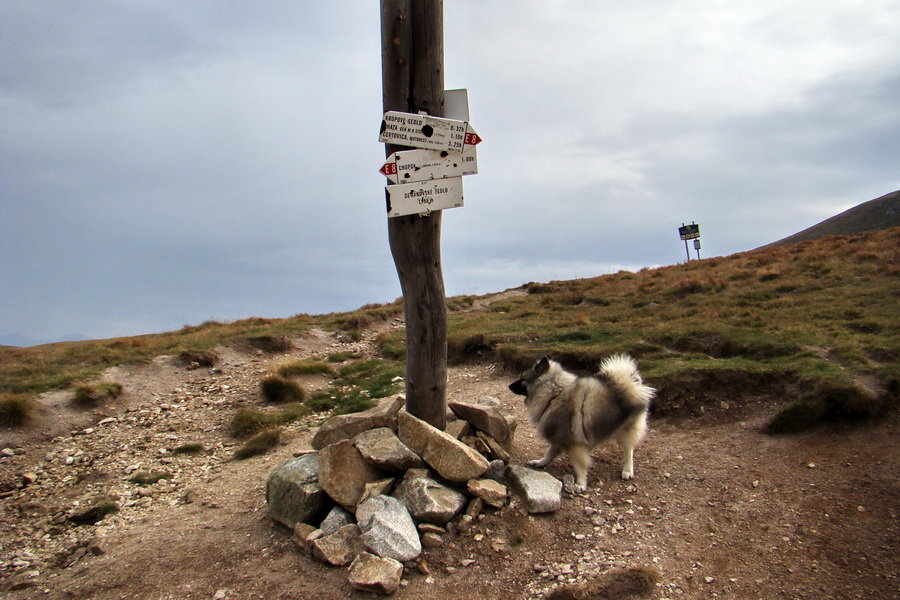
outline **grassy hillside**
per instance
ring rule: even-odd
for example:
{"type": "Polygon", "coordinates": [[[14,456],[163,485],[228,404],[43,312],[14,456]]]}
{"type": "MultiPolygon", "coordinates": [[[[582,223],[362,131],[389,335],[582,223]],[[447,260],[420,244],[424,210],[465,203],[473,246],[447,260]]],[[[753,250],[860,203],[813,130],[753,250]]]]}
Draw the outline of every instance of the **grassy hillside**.
{"type": "Polygon", "coordinates": [[[855,235],[869,231],[887,229],[900,226],[900,189],[856,206],[824,221],[781,240],[768,245],[783,245],[814,240],[829,235],[855,235]]]}
{"type": "MultiPolygon", "coordinates": [[[[573,368],[589,372],[608,354],[626,351],[636,356],[648,382],[660,390],[655,409],[658,413],[695,412],[725,402],[737,406],[765,395],[784,398],[787,407],[771,426],[772,431],[790,431],[822,419],[864,417],[879,413],[896,403],[900,379],[900,227],[853,236],[832,236],[788,246],[779,246],[672,266],[571,281],[525,284],[521,293],[480,307],[475,296],[449,298],[450,356],[456,362],[491,360],[515,371],[547,352],[573,368]]],[[[0,393],[19,398],[90,379],[111,365],[146,360],[162,354],[178,354],[187,362],[201,362],[217,344],[242,344],[267,351],[279,351],[286,337],[316,328],[357,334],[370,323],[401,315],[401,303],[397,302],[344,313],[318,316],[300,315],[286,319],[249,319],[231,323],[211,322],[170,333],[109,340],[63,343],[27,348],[0,348],[0,393]]],[[[390,363],[404,360],[403,333],[398,331],[381,339],[382,360],[390,363]]]]}

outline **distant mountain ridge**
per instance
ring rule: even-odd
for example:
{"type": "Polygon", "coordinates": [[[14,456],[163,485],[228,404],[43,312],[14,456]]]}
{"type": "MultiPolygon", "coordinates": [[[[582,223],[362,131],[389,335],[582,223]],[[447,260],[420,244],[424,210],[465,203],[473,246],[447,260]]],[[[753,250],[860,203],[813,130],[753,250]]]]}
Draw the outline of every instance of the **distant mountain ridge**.
{"type": "Polygon", "coordinates": [[[0,346],[27,347],[60,342],[77,341],[86,341],[92,339],[79,334],[69,334],[54,340],[39,340],[30,338],[15,332],[12,333],[0,335],[0,346]]]}
{"type": "Polygon", "coordinates": [[[763,248],[797,243],[817,239],[827,235],[854,235],[868,231],[885,229],[900,226],[900,190],[863,203],[815,225],[790,236],[763,246],[763,248]]]}

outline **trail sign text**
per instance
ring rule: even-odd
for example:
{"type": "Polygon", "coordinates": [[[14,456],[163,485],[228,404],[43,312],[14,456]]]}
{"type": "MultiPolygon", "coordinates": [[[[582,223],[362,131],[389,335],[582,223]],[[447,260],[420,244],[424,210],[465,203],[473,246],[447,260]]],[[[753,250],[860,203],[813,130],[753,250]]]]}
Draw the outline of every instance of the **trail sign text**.
{"type": "Polygon", "coordinates": [[[384,114],[379,138],[379,142],[425,149],[462,153],[467,145],[475,145],[482,140],[464,121],[393,111],[389,111],[384,114]]]}
{"type": "Polygon", "coordinates": [[[476,149],[472,146],[467,146],[466,151],[461,154],[451,153],[445,151],[425,150],[421,149],[395,152],[387,160],[379,171],[393,183],[406,183],[477,174],[477,164],[476,149]]]}
{"type": "Polygon", "coordinates": [[[388,217],[394,217],[415,214],[426,214],[434,211],[463,206],[463,189],[461,176],[421,182],[407,183],[386,186],[388,217]]]}

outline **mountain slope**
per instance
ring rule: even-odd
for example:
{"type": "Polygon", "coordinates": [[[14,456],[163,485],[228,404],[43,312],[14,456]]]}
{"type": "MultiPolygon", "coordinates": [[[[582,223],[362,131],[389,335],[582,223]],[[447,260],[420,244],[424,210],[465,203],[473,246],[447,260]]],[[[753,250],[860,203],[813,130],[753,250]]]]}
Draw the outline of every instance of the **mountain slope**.
{"type": "Polygon", "coordinates": [[[899,190],[861,204],[804,230],[763,247],[768,247],[792,244],[817,239],[827,235],[854,235],[868,231],[893,228],[900,225],[900,190],[899,190]]]}

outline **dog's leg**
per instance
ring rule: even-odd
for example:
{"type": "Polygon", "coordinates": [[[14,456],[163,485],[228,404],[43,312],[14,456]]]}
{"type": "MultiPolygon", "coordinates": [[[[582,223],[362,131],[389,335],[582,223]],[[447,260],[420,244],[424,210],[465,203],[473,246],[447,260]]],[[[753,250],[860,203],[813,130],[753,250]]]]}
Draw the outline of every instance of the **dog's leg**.
{"type": "Polygon", "coordinates": [[[567,452],[572,462],[575,473],[575,492],[584,492],[587,488],[587,476],[591,463],[590,452],[589,448],[579,445],[575,445],[568,448],[567,452]]]}
{"type": "Polygon", "coordinates": [[[528,462],[528,466],[538,468],[543,468],[545,467],[558,457],[562,450],[560,446],[551,443],[544,457],[538,460],[533,460],[528,462]]]}
{"type": "Polygon", "coordinates": [[[631,423],[621,430],[616,436],[616,440],[623,451],[623,463],[621,477],[625,480],[631,480],[634,476],[633,452],[635,448],[641,441],[646,434],[647,424],[646,413],[642,413],[631,423]]]}
{"type": "Polygon", "coordinates": [[[633,448],[630,444],[623,448],[623,469],[620,477],[624,480],[630,480],[634,477],[633,456],[633,448]]]}

